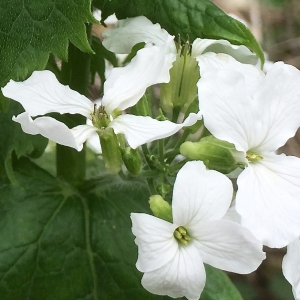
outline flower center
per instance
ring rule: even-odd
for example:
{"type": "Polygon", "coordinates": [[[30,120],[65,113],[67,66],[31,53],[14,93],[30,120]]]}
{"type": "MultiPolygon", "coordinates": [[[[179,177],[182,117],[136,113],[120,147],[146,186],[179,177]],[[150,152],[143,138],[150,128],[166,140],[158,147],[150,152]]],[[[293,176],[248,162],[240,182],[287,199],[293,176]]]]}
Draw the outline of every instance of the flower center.
{"type": "Polygon", "coordinates": [[[91,114],[92,118],[92,122],[95,127],[99,129],[104,129],[109,126],[110,120],[110,119],[108,115],[105,110],[104,106],[102,106],[102,105],[97,108],[96,104],[95,106],[94,104],[94,112],[91,114]]]}
{"type": "Polygon", "coordinates": [[[191,239],[191,238],[188,233],[186,229],[184,227],[180,226],[174,231],[174,236],[178,241],[179,242],[184,245],[188,245],[190,243],[191,239]]]}
{"type": "Polygon", "coordinates": [[[246,154],[246,158],[250,164],[251,163],[256,162],[263,159],[264,157],[261,155],[252,151],[248,151],[246,154]]]}

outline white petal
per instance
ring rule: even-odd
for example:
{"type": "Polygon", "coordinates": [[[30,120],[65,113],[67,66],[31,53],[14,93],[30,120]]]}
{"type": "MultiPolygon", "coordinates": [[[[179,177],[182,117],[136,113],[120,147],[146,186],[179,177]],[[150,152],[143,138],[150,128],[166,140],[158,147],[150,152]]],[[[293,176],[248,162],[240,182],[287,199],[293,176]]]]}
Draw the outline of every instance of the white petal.
{"type": "Polygon", "coordinates": [[[150,43],[157,46],[162,46],[170,36],[166,30],[162,29],[159,24],[154,24],[144,16],[141,16],[133,18],[127,18],[127,19],[118,21],[115,28],[105,30],[103,34],[103,44],[106,48],[115,53],[122,54],[129,54],[131,50],[134,45],[141,42],[150,43]]]}
{"type": "Polygon", "coordinates": [[[241,224],[250,229],[257,239],[261,240],[264,244],[270,247],[283,247],[300,236],[300,201],[299,197],[300,193],[300,159],[295,157],[286,157],[285,155],[265,154],[264,159],[256,163],[252,163],[242,172],[238,178],[238,189],[236,197],[236,207],[237,211],[241,216],[241,224]]]}
{"type": "Polygon", "coordinates": [[[173,219],[174,223],[184,226],[192,226],[204,220],[213,220],[222,218],[228,210],[231,202],[233,190],[231,182],[226,176],[216,171],[210,170],[206,170],[206,168],[202,161],[193,161],[185,164],[178,173],[174,186],[172,203],[173,219]]]}
{"type": "Polygon", "coordinates": [[[205,125],[212,134],[219,139],[233,143],[238,151],[246,151],[259,143],[262,134],[261,131],[262,127],[261,120],[261,111],[258,103],[254,102],[252,98],[246,93],[246,85],[244,76],[240,73],[234,71],[224,70],[216,70],[205,73],[198,83],[199,105],[204,118],[205,125]]]}
{"type": "Polygon", "coordinates": [[[287,246],[287,254],[284,256],[282,264],[283,273],[288,282],[292,285],[293,293],[296,300],[300,300],[300,240],[296,238],[296,240],[287,246]]]}
{"type": "Polygon", "coordinates": [[[222,40],[204,39],[197,38],[192,45],[192,57],[196,57],[202,54],[210,52],[217,53],[223,53],[229,55],[238,61],[242,63],[256,65],[258,61],[258,57],[253,53],[246,47],[242,45],[241,46],[237,45],[233,45],[226,40],[222,40]]]}
{"type": "Polygon", "coordinates": [[[107,112],[110,114],[117,108],[123,110],[136,104],[143,95],[148,87],[157,83],[168,82],[170,79],[169,71],[172,66],[173,62],[176,58],[176,54],[166,50],[167,46],[174,43],[172,39],[165,41],[164,48],[155,46],[144,48],[138,51],[136,55],[129,64],[124,67],[114,68],[107,79],[104,84],[104,95],[102,101],[102,105],[105,106],[107,112]]]}
{"type": "Polygon", "coordinates": [[[124,134],[130,147],[134,148],[134,149],[143,144],[156,140],[170,136],[185,126],[190,126],[194,124],[197,120],[201,119],[201,114],[192,114],[181,124],[176,124],[169,121],[159,121],[149,117],[138,116],[126,114],[119,116],[108,125],[113,128],[116,134],[120,133],[124,134]]]}
{"type": "Polygon", "coordinates": [[[52,112],[57,112],[62,114],[67,113],[73,114],[77,113],[90,118],[90,115],[93,111],[93,105],[91,101],[84,96],[75,91],[71,90],[68,86],[61,85],[53,73],[47,70],[43,71],[36,71],[26,80],[22,82],[16,82],[12,80],[2,89],[3,94],[7,97],[19,102],[29,114],[31,116],[43,115],[52,112]]]}
{"type": "MultiPolygon", "coordinates": [[[[92,126],[88,125],[79,125],[77,126],[72,128],[71,131],[76,141],[76,144],[81,146],[82,148],[83,143],[89,138],[96,132],[96,128],[92,126]]],[[[99,142],[100,144],[100,141],[99,142]]]]}
{"type": "Polygon", "coordinates": [[[100,144],[99,135],[95,132],[90,135],[90,136],[87,140],[87,146],[93,151],[97,154],[102,153],[101,145],[100,144]]]}
{"type": "MultiPolygon", "coordinates": [[[[26,133],[34,135],[40,134],[49,139],[59,144],[74,148],[79,151],[82,150],[84,140],[85,136],[84,137],[80,135],[76,128],[70,129],[63,123],[56,120],[56,119],[49,117],[39,117],[33,120],[26,111],[16,117],[13,117],[13,120],[21,124],[22,130],[26,133]]],[[[80,125],[83,126],[89,126],[87,125],[80,125]]],[[[92,127],[93,131],[96,130],[92,127]]]]}
{"type": "Polygon", "coordinates": [[[219,221],[201,222],[194,226],[186,228],[188,232],[196,240],[193,240],[194,244],[200,252],[203,262],[211,265],[217,268],[228,271],[242,274],[246,274],[255,271],[265,257],[265,255],[262,251],[262,244],[245,228],[233,222],[224,220],[217,220],[219,221]]]}
{"type": "MultiPolygon", "coordinates": [[[[225,220],[234,222],[238,224],[241,224],[241,216],[237,213],[236,208],[235,200],[234,200],[230,207],[222,219],[225,220]]],[[[228,176],[227,174],[226,176],[228,176]]]]}
{"type": "Polygon", "coordinates": [[[281,62],[277,62],[271,67],[262,83],[254,95],[254,100],[258,103],[259,108],[262,112],[262,122],[263,126],[261,135],[262,139],[261,144],[256,147],[262,152],[276,151],[280,146],[284,145],[289,138],[295,135],[296,131],[300,126],[300,91],[299,87],[300,77],[300,71],[294,67],[281,62]]]}
{"type": "Polygon", "coordinates": [[[161,295],[167,295],[175,298],[184,296],[190,300],[197,300],[199,299],[205,284],[206,278],[205,270],[200,256],[196,248],[192,244],[185,247],[183,246],[179,248],[174,258],[161,268],[154,271],[145,273],[142,279],[142,284],[150,293],[161,295]]]}
{"type": "Polygon", "coordinates": [[[210,52],[196,57],[200,69],[201,77],[207,72],[215,69],[218,70],[231,70],[239,72],[243,75],[245,82],[245,87],[248,93],[252,94],[257,88],[263,79],[264,79],[265,75],[260,69],[252,65],[244,64],[236,60],[232,56],[225,54],[220,53],[218,54],[210,52]]]}
{"type": "Polygon", "coordinates": [[[136,237],[135,242],[138,247],[138,259],[136,265],[137,269],[142,272],[149,272],[157,269],[163,266],[172,260],[178,250],[178,243],[174,237],[173,234],[177,226],[175,225],[153,216],[141,213],[131,213],[132,227],[132,232],[136,237]]]}

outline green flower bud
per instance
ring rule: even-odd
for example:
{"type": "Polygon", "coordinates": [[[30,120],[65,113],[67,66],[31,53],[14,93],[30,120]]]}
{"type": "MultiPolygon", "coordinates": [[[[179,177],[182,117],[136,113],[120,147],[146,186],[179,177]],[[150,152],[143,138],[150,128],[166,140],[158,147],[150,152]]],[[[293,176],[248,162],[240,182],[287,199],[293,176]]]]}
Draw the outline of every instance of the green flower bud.
{"type": "Polygon", "coordinates": [[[169,222],[172,223],[173,221],[172,213],[172,209],[169,203],[163,199],[160,195],[152,195],[149,200],[150,208],[154,215],[155,216],[159,218],[169,222]]]}
{"type": "Polygon", "coordinates": [[[99,133],[101,147],[102,149],[102,155],[105,162],[105,169],[112,174],[117,174],[121,169],[122,163],[122,159],[121,154],[118,143],[117,138],[112,128],[108,128],[99,133]]]}
{"type": "Polygon", "coordinates": [[[245,158],[242,152],[237,151],[234,146],[234,145],[225,141],[219,140],[212,136],[208,136],[203,138],[198,142],[187,142],[183,143],[180,147],[180,153],[184,156],[192,160],[202,160],[208,169],[216,170],[222,173],[227,174],[239,167],[243,168],[245,166],[246,162],[245,158]]]}
{"type": "Polygon", "coordinates": [[[124,149],[122,149],[122,158],[125,165],[127,169],[131,174],[136,175],[140,172],[141,167],[142,163],[142,159],[138,150],[136,149],[132,149],[131,147],[127,147],[124,149]]]}
{"type": "Polygon", "coordinates": [[[191,56],[189,51],[185,51],[186,48],[189,48],[189,44],[186,44],[181,52],[182,54],[177,56],[177,58],[173,65],[172,69],[170,71],[170,80],[168,83],[164,83],[160,85],[161,105],[165,112],[171,112],[174,107],[181,107],[181,111],[185,112],[196,97],[197,95],[197,88],[196,84],[200,78],[200,74],[198,65],[196,60],[191,56]]]}

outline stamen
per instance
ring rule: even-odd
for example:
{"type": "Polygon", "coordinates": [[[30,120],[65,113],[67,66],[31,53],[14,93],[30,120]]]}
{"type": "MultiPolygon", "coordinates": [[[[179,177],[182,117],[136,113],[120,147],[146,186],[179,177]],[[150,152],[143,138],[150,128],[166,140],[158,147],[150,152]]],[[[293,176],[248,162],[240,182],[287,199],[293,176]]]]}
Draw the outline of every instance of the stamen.
{"type": "Polygon", "coordinates": [[[261,155],[257,153],[250,151],[249,150],[246,154],[246,159],[250,162],[248,163],[256,162],[263,159],[264,157],[261,155]]]}
{"type": "Polygon", "coordinates": [[[102,105],[97,108],[96,104],[95,106],[94,104],[94,111],[92,115],[92,122],[95,127],[102,130],[108,127],[110,120],[108,115],[105,110],[105,107],[103,106],[102,105]]]}
{"type": "Polygon", "coordinates": [[[184,245],[188,245],[191,240],[191,239],[187,231],[184,227],[180,226],[174,231],[174,236],[178,241],[184,245]]]}

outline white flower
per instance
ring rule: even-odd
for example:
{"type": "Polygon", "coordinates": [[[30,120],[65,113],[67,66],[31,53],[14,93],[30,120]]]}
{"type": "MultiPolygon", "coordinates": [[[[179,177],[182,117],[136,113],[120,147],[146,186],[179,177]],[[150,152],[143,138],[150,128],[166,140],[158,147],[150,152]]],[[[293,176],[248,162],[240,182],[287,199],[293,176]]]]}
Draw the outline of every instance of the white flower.
{"type": "Polygon", "coordinates": [[[136,265],[139,271],[144,272],[142,283],[145,289],[155,294],[176,297],[184,296],[190,299],[199,299],[205,284],[206,277],[203,262],[224,270],[245,274],[254,271],[265,257],[261,249],[262,245],[252,235],[247,229],[231,221],[221,220],[230,206],[233,189],[230,180],[224,175],[215,171],[208,171],[202,162],[193,161],[186,164],[178,173],[174,186],[172,206],[173,224],[150,215],[139,213],[131,213],[133,235],[137,236],[135,241],[138,246],[138,259],[136,265]]]}
{"type": "Polygon", "coordinates": [[[300,300],[300,241],[298,237],[294,242],[290,243],[287,247],[287,252],[283,259],[282,265],[283,273],[285,277],[292,286],[292,288],[293,294],[296,300],[300,300]]]}
{"type": "Polygon", "coordinates": [[[204,118],[205,125],[212,134],[219,139],[233,143],[238,151],[243,151],[245,158],[245,162],[249,165],[240,174],[237,181],[238,189],[236,196],[236,208],[241,217],[241,224],[251,230],[254,235],[266,245],[272,247],[284,247],[300,235],[300,158],[276,154],[276,150],[295,134],[300,125],[300,90],[299,86],[300,72],[295,68],[280,62],[274,64],[266,75],[250,65],[246,66],[242,64],[233,71],[229,67],[219,70],[215,69],[204,74],[198,83],[199,105],[204,118]]]}
{"type": "MultiPolygon", "coordinates": [[[[159,24],[154,24],[144,16],[137,17],[117,21],[116,28],[106,30],[103,34],[104,39],[103,44],[106,48],[113,52],[120,54],[128,54],[134,45],[138,43],[145,42],[147,46],[152,45],[164,49],[162,52],[165,56],[174,61],[176,58],[176,48],[173,36],[169,35],[167,31],[161,28],[159,24]]],[[[257,56],[250,51],[247,47],[234,45],[225,40],[203,39],[197,38],[192,45],[192,55],[197,61],[200,68],[201,75],[212,68],[220,68],[220,62],[223,67],[227,66],[221,63],[225,60],[238,61],[249,64],[257,64],[258,60],[257,56]]]]}
{"type": "MultiPolygon", "coordinates": [[[[20,123],[24,132],[31,134],[40,134],[60,144],[81,150],[85,141],[94,133],[102,129],[89,125],[80,125],[70,129],[65,124],[47,116],[43,117],[31,118],[53,112],[76,114],[80,114],[90,119],[103,113],[105,126],[113,128],[116,134],[123,133],[131,147],[135,148],[145,143],[172,135],[183,127],[192,125],[201,118],[201,114],[190,114],[182,124],[176,124],[169,121],[160,121],[147,117],[122,114],[113,119],[112,116],[116,110],[120,112],[136,104],[145,92],[147,87],[159,82],[167,82],[169,78],[169,70],[172,65],[172,53],[167,57],[161,52],[161,48],[155,47],[147,48],[139,50],[137,54],[127,66],[120,68],[114,68],[104,85],[105,93],[102,100],[102,107],[95,108],[91,101],[84,96],[59,83],[54,74],[49,71],[35,71],[28,79],[23,82],[10,81],[2,90],[5,96],[17,101],[23,105],[25,112],[12,119],[20,123]]],[[[168,41],[164,44],[167,48],[168,41]]]]}

